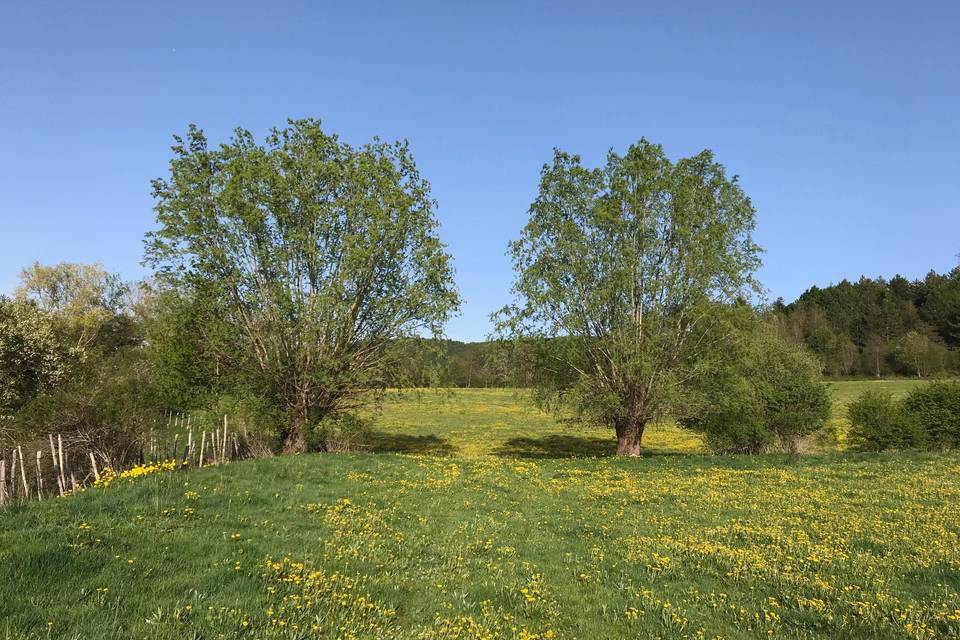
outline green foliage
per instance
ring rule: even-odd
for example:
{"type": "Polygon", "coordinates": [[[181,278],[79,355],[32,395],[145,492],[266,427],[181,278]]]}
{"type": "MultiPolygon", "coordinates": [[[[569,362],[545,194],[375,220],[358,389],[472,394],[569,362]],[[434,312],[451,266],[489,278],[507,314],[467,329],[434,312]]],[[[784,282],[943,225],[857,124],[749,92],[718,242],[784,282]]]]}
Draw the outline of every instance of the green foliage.
{"type": "Polygon", "coordinates": [[[871,451],[879,451],[887,449],[909,449],[922,447],[927,440],[923,425],[905,410],[901,402],[886,393],[869,390],[848,405],[848,415],[851,425],[849,436],[851,444],[856,448],[871,451]]]}
{"type": "Polygon", "coordinates": [[[862,278],[854,283],[846,280],[826,288],[812,287],[789,305],[778,302],[774,309],[785,335],[806,343],[822,360],[825,372],[834,375],[908,375],[925,377],[946,371],[960,372],[960,268],[946,274],[928,273],[924,280],[910,281],[898,275],[891,280],[862,278]]]}
{"type": "Polygon", "coordinates": [[[397,388],[414,387],[418,388],[450,386],[455,386],[450,371],[451,360],[449,346],[449,341],[412,336],[392,340],[385,346],[384,355],[390,366],[385,367],[384,383],[386,387],[397,388]]]}
{"type": "Polygon", "coordinates": [[[556,150],[552,164],[542,168],[538,195],[520,239],[510,245],[516,276],[513,289],[518,301],[497,314],[498,330],[508,338],[566,336],[550,346],[562,377],[573,371],[570,382],[559,387],[560,397],[581,421],[616,427],[623,453],[637,454],[645,424],[670,410],[679,399],[678,389],[699,355],[700,345],[688,339],[694,327],[705,328],[713,322],[710,312],[713,303],[737,300],[755,288],[752,274],[759,263],[758,248],[751,239],[755,211],[735,178],[731,179],[709,151],[672,163],[660,147],[642,139],[621,156],[611,152],[603,169],[583,168],[578,157],[556,150]]]}
{"type": "Polygon", "coordinates": [[[230,375],[244,378],[247,388],[256,389],[289,413],[283,448],[292,452],[305,449],[308,420],[360,405],[364,391],[384,386],[389,361],[384,351],[391,340],[428,333],[436,335],[459,304],[450,259],[439,240],[428,183],[420,177],[406,142],[388,144],[377,140],[356,149],[323,132],[317,120],[296,120],[283,129],[273,129],[262,146],[247,131],[237,130],[229,142],[212,150],[202,131],[192,125],[185,140],[177,136],[169,178],[153,181],[159,229],[148,236],[146,256],[165,282],[210,305],[201,316],[214,318],[229,330],[216,332],[215,340],[200,330],[206,355],[230,367],[230,375]]]}
{"type": "Polygon", "coordinates": [[[936,449],[960,447],[960,383],[953,381],[935,381],[914,386],[902,398],[894,398],[889,394],[868,390],[849,405],[848,411],[851,424],[850,439],[855,446],[868,450],[897,449],[927,447],[936,449]]]}
{"type": "Polygon", "coordinates": [[[390,356],[396,363],[387,376],[387,387],[487,388],[518,387],[530,387],[535,374],[531,345],[520,341],[500,340],[468,343],[452,340],[440,340],[416,337],[392,341],[389,350],[390,356]]]}
{"type": "Polygon", "coordinates": [[[0,300],[0,414],[17,415],[6,438],[22,438],[57,431],[67,433],[99,447],[93,436],[100,434],[108,441],[101,444],[106,458],[118,449],[112,430],[118,425],[102,426],[137,411],[133,406],[139,402],[146,412],[151,408],[149,375],[133,374],[129,359],[143,360],[139,350],[144,340],[130,288],[99,265],[62,263],[48,267],[37,263],[21,272],[21,283],[13,300],[0,300]],[[131,379],[137,380],[131,387],[125,384],[131,379]],[[139,401],[135,387],[140,384],[139,401]]]}
{"type": "Polygon", "coordinates": [[[25,404],[41,394],[55,389],[81,363],[84,353],[64,336],[53,314],[40,308],[34,303],[22,299],[12,300],[0,297],[0,416],[13,414],[25,404]]]}
{"type": "Polygon", "coordinates": [[[255,457],[271,456],[281,445],[280,439],[286,419],[284,411],[260,395],[240,388],[236,388],[228,391],[212,392],[195,403],[197,408],[189,412],[198,424],[221,425],[224,415],[228,417],[230,430],[240,434],[249,454],[255,457]]]}
{"type": "Polygon", "coordinates": [[[950,448],[960,446],[960,382],[937,381],[914,388],[901,401],[903,412],[923,428],[927,445],[933,448],[950,448]]]}
{"type": "Polygon", "coordinates": [[[243,362],[243,354],[230,353],[231,336],[230,327],[221,321],[215,302],[204,296],[202,289],[197,288],[187,291],[181,291],[173,287],[150,290],[146,297],[145,330],[147,337],[145,351],[153,366],[153,383],[159,400],[164,406],[176,411],[203,408],[214,398],[223,393],[229,393],[242,388],[242,377],[234,374],[243,362]]]}
{"type": "Polygon", "coordinates": [[[17,297],[32,300],[42,309],[50,313],[64,324],[65,334],[70,336],[78,348],[89,349],[102,340],[108,344],[123,341],[124,325],[116,321],[121,314],[129,288],[116,274],[110,274],[99,264],[60,263],[50,266],[34,263],[31,267],[21,270],[21,285],[16,290],[17,297]]]}
{"type": "Polygon", "coordinates": [[[943,373],[946,360],[946,350],[944,346],[928,336],[917,331],[909,331],[896,341],[893,352],[893,359],[900,367],[901,371],[908,372],[919,377],[926,377],[936,373],[943,373]]]}
{"type": "Polygon", "coordinates": [[[827,388],[819,379],[819,363],[800,346],[781,338],[774,327],[753,319],[748,311],[740,310],[733,329],[717,342],[711,359],[688,386],[688,393],[694,400],[687,416],[681,418],[681,423],[704,435],[709,446],[717,452],[758,453],[775,446],[791,452],[797,452],[801,439],[821,429],[830,415],[831,404],[827,388]]]}
{"type": "Polygon", "coordinates": [[[56,389],[38,397],[23,408],[16,417],[18,440],[43,439],[53,430],[63,434],[69,444],[78,446],[85,451],[94,451],[104,463],[117,469],[130,463],[132,457],[139,454],[141,441],[149,431],[162,425],[162,413],[151,393],[152,378],[149,363],[139,351],[125,350],[85,367],[56,389]]]}
{"type": "Polygon", "coordinates": [[[760,389],[745,378],[732,375],[729,379],[716,380],[716,390],[723,392],[716,395],[710,407],[697,417],[684,419],[681,424],[704,435],[705,442],[712,451],[723,453],[759,453],[765,451],[773,441],[773,433],[766,427],[767,407],[760,389]]]}

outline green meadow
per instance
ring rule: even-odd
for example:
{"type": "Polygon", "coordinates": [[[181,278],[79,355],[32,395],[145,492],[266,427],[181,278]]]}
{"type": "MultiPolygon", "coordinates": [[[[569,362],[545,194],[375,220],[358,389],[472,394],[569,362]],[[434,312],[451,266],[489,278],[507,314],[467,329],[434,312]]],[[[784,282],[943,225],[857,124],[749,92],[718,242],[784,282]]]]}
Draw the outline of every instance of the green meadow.
{"type": "MultiPolygon", "coordinates": [[[[523,390],[413,391],[389,397],[376,416],[368,451],[252,460],[191,471],[146,473],[72,496],[0,511],[0,627],[3,638],[396,638],[400,639],[695,638],[960,638],[960,453],[861,454],[828,450],[811,456],[710,456],[696,437],[672,425],[655,426],[645,437],[646,455],[636,459],[614,458],[611,433],[573,429],[530,407],[523,390]]],[[[868,384],[904,393],[911,381],[834,383],[835,419],[842,429],[845,403],[868,384]]]]}
{"type": "MultiPolygon", "coordinates": [[[[450,389],[446,390],[417,390],[388,394],[378,411],[368,414],[375,421],[370,450],[394,452],[466,456],[498,455],[530,457],[604,456],[615,453],[615,443],[608,429],[571,427],[532,406],[529,391],[524,389],[450,389]]],[[[833,401],[833,415],[830,422],[837,429],[838,443],[819,447],[825,451],[845,448],[846,405],[869,388],[901,397],[919,383],[914,379],[893,379],[876,381],[843,381],[828,383],[833,401]]],[[[644,449],[647,454],[670,453],[704,453],[702,439],[696,434],[666,422],[648,426],[644,436],[644,449]]]]}

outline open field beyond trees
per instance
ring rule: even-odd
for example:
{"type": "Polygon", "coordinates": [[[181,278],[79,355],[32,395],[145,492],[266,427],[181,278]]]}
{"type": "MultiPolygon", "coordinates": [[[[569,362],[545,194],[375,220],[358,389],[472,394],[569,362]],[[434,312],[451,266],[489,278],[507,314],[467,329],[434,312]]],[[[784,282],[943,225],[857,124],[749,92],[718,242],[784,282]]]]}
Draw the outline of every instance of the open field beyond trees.
{"type": "MultiPolygon", "coordinates": [[[[554,417],[533,407],[529,401],[529,391],[521,389],[457,389],[410,391],[388,395],[377,415],[372,436],[373,448],[379,451],[472,456],[491,454],[524,457],[604,456],[615,453],[615,443],[608,428],[575,428],[558,423],[554,417]]],[[[885,392],[898,399],[921,382],[912,379],[835,381],[828,384],[833,402],[833,414],[829,424],[837,429],[839,442],[826,448],[844,449],[847,404],[868,389],[885,392]]],[[[649,453],[703,453],[704,449],[701,438],[697,434],[668,423],[650,425],[644,435],[644,452],[649,453]]]]}
{"type": "MultiPolygon", "coordinates": [[[[960,457],[956,453],[777,455],[742,457],[700,455],[697,439],[674,427],[655,427],[644,441],[648,455],[639,459],[614,458],[611,433],[571,431],[529,407],[516,391],[413,392],[386,402],[375,428],[376,453],[310,455],[256,460],[190,472],[160,472],[68,497],[0,511],[0,630],[8,638],[740,638],[931,638],[960,636],[960,457]]],[[[842,403],[870,383],[835,383],[836,420],[842,420],[842,403]]],[[[879,383],[892,391],[905,391],[911,382],[879,383]]]]}

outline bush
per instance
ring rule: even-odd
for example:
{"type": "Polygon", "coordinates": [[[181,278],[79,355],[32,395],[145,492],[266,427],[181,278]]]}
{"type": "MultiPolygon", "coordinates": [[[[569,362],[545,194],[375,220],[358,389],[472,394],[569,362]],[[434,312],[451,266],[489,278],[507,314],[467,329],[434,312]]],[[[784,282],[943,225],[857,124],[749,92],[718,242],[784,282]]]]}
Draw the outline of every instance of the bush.
{"type": "Polygon", "coordinates": [[[231,393],[224,393],[211,398],[200,399],[191,413],[211,424],[219,424],[225,415],[229,417],[231,431],[239,433],[247,449],[247,454],[253,457],[268,457],[280,449],[280,429],[286,422],[286,416],[283,410],[255,393],[239,389],[231,393]]]}
{"type": "Polygon", "coordinates": [[[12,416],[21,408],[39,395],[53,390],[68,379],[84,355],[59,330],[55,317],[30,302],[22,300],[10,300],[0,296],[0,416],[12,416]]]}
{"type": "Polygon", "coordinates": [[[827,390],[820,380],[820,363],[800,345],[788,342],[779,336],[773,327],[755,320],[740,318],[737,325],[703,369],[688,394],[696,397],[688,417],[680,420],[681,424],[702,433],[709,447],[716,452],[731,453],[758,453],[774,449],[797,452],[803,439],[821,429],[829,416],[831,405],[827,390]]]}
{"type": "Polygon", "coordinates": [[[29,439],[45,439],[50,432],[63,434],[66,446],[94,452],[105,464],[115,468],[123,468],[140,454],[144,435],[151,429],[162,423],[162,413],[152,401],[150,367],[139,352],[125,350],[89,367],[69,383],[50,393],[40,396],[25,406],[16,416],[16,437],[22,441],[29,439]]]}
{"type": "Polygon", "coordinates": [[[902,411],[924,430],[927,445],[932,448],[951,448],[960,446],[960,382],[947,382],[939,381],[923,385],[912,390],[902,401],[902,411]]]}
{"type": "Polygon", "coordinates": [[[313,426],[308,444],[311,449],[323,451],[335,451],[339,452],[360,450],[369,448],[371,440],[371,421],[347,412],[340,412],[323,417],[313,426]]]}
{"type": "Polygon", "coordinates": [[[850,438],[851,444],[856,448],[869,451],[879,451],[887,449],[905,449],[922,447],[926,441],[924,430],[920,422],[905,411],[902,403],[895,401],[891,395],[868,390],[848,406],[848,416],[851,423],[850,438]]]}
{"type": "Polygon", "coordinates": [[[718,394],[709,410],[705,411],[698,419],[687,421],[686,425],[702,433],[707,445],[712,451],[727,453],[759,453],[767,449],[772,444],[774,436],[764,423],[765,409],[763,401],[754,385],[741,377],[724,382],[724,392],[718,394]]]}

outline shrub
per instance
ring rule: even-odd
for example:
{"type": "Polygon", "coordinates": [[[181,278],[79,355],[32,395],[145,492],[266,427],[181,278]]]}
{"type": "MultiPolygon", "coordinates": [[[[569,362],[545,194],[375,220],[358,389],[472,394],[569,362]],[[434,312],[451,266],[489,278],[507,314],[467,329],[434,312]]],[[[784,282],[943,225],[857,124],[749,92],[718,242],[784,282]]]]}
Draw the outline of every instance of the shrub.
{"type": "Polygon", "coordinates": [[[323,417],[319,422],[315,423],[311,431],[311,437],[308,443],[311,449],[323,451],[354,451],[369,448],[371,439],[371,421],[349,412],[338,412],[323,417]]]}
{"type": "Polygon", "coordinates": [[[58,329],[54,316],[30,302],[22,300],[10,300],[0,296],[0,416],[10,416],[39,395],[54,390],[68,378],[82,358],[82,351],[71,345],[58,329]]]}
{"type": "Polygon", "coordinates": [[[902,411],[924,430],[927,445],[932,448],[950,448],[960,446],[960,382],[950,382],[938,381],[914,388],[902,401],[902,411]]]}
{"type": "Polygon", "coordinates": [[[707,445],[712,451],[727,453],[759,453],[767,449],[773,441],[773,435],[764,423],[765,409],[763,400],[754,385],[745,379],[740,377],[723,382],[723,393],[718,393],[709,409],[696,419],[688,420],[686,425],[702,433],[707,445]]]}
{"type": "Polygon", "coordinates": [[[240,434],[247,449],[246,454],[255,457],[267,457],[280,449],[280,430],[287,420],[283,410],[255,393],[237,388],[233,393],[224,393],[208,399],[200,399],[193,414],[199,416],[201,420],[218,425],[225,415],[230,418],[230,430],[240,434]]]}
{"type": "Polygon", "coordinates": [[[773,327],[755,320],[740,318],[738,327],[720,345],[712,360],[704,365],[703,371],[690,390],[690,395],[696,397],[688,417],[680,419],[680,423],[701,433],[713,451],[729,453],[757,453],[777,448],[794,453],[798,450],[801,440],[821,429],[830,413],[830,400],[826,387],[820,381],[820,364],[800,345],[788,342],[779,336],[773,327]]]}
{"type": "Polygon", "coordinates": [[[48,433],[62,433],[67,446],[94,452],[105,464],[115,468],[122,468],[139,455],[144,434],[162,422],[162,413],[151,399],[150,368],[140,353],[133,351],[120,352],[89,367],[69,383],[48,394],[41,395],[23,408],[16,417],[17,438],[21,439],[46,438],[48,433]]]}
{"type": "Polygon", "coordinates": [[[848,415],[851,425],[849,437],[852,445],[860,450],[877,451],[888,449],[900,449],[917,448],[923,446],[926,440],[924,430],[920,422],[905,411],[902,403],[896,401],[888,394],[868,390],[848,406],[848,415]]]}

